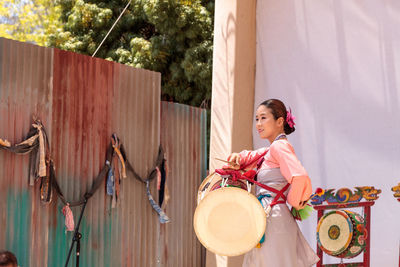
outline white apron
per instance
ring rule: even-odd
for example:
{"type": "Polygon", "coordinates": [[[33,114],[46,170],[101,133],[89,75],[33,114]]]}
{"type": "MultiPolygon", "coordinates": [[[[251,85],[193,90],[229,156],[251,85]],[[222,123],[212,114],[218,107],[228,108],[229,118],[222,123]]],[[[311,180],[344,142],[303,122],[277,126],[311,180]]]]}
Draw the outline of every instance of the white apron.
{"type": "MultiPolygon", "coordinates": [[[[245,254],[242,267],[309,267],[318,262],[319,258],[309,245],[300,230],[296,222],[286,204],[276,204],[273,208],[267,220],[267,224],[265,234],[265,242],[261,244],[261,248],[255,248],[245,254]]],[[[272,169],[262,169],[258,172],[257,181],[261,183],[279,190],[283,188],[288,183],[282,175],[279,168],[272,169]]],[[[272,197],[264,197],[261,204],[265,207],[272,201],[276,194],[258,186],[256,186],[256,196],[268,194],[272,197]]],[[[286,197],[289,189],[284,194],[286,197]]]]}

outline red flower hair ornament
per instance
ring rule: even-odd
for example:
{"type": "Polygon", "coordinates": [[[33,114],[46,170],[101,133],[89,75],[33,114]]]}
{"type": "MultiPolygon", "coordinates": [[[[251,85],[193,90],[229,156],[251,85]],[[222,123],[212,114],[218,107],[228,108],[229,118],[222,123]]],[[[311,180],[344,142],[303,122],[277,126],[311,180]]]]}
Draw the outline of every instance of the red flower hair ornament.
{"type": "Polygon", "coordinates": [[[293,128],[295,125],[295,121],[294,123],[295,118],[292,114],[290,107],[289,110],[288,109],[287,114],[286,121],[290,127],[291,128],[293,128]]]}

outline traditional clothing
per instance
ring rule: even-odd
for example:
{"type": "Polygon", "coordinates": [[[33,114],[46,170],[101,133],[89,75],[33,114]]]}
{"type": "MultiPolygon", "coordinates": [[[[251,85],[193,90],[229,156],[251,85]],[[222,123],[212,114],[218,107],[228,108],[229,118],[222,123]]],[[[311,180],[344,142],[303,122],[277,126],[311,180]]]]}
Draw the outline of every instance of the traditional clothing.
{"type": "MultiPolygon", "coordinates": [[[[318,257],[308,244],[301,232],[286,204],[281,203],[273,206],[272,210],[267,219],[267,224],[265,234],[265,239],[260,248],[255,248],[248,252],[244,258],[243,267],[307,267],[311,266],[319,261],[318,257]]],[[[307,173],[296,156],[293,148],[286,139],[281,139],[273,142],[270,147],[261,149],[254,151],[242,151],[240,154],[240,166],[251,165],[246,168],[255,167],[259,162],[257,178],[258,182],[279,190],[283,189],[289,182],[292,186],[284,192],[288,202],[295,207],[300,207],[302,201],[307,200],[311,194],[312,190],[310,181],[307,173]]],[[[266,207],[272,202],[277,194],[257,186],[256,189],[256,194],[261,200],[262,205],[266,207]]]]}

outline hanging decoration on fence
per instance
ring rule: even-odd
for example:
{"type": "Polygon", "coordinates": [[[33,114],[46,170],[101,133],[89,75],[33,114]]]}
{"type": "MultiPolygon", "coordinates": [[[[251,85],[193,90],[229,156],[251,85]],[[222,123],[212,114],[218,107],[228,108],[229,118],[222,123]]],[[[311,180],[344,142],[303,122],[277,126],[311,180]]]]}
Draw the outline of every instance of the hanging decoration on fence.
{"type": "Polygon", "coordinates": [[[400,183],[398,183],[398,185],[391,188],[391,189],[394,193],[393,195],[400,203],[400,183]]]}
{"type": "MultiPolygon", "coordinates": [[[[135,178],[146,185],[146,192],[150,203],[153,209],[157,212],[160,223],[168,223],[170,220],[160,207],[162,204],[162,200],[157,204],[154,200],[149,189],[149,182],[158,176],[161,176],[160,183],[165,185],[165,164],[164,153],[160,145],[157,159],[152,170],[145,179],[141,178],[136,172],[128,160],[123,146],[116,134],[112,135],[110,144],[107,149],[106,160],[100,172],[94,180],[91,189],[85,193],[83,197],[78,201],[72,202],[67,200],[64,196],[55,176],[55,168],[51,156],[49,143],[46,131],[40,120],[35,119],[24,141],[15,145],[11,145],[9,141],[0,138],[0,149],[4,149],[17,154],[26,154],[30,153],[29,170],[29,183],[32,187],[36,181],[40,180],[40,198],[43,203],[50,203],[52,199],[53,189],[65,206],[62,211],[65,217],[65,222],[67,231],[74,231],[74,222],[71,207],[83,205],[96,191],[102,183],[104,178],[107,177],[106,186],[106,193],[112,197],[112,208],[115,207],[119,199],[121,178],[127,178],[126,170],[130,171],[135,178]]],[[[159,190],[161,194],[161,188],[159,190]]]]}
{"type": "Polygon", "coordinates": [[[0,138],[0,146],[6,148],[11,146],[11,144],[6,140],[4,140],[0,138]]]}
{"type": "Polygon", "coordinates": [[[380,189],[375,189],[374,186],[364,186],[362,187],[355,187],[356,190],[353,192],[351,189],[345,188],[338,189],[337,192],[334,192],[335,189],[328,189],[326,190],[319,188],[316,189],[316,193],[312,195],[311,200],[311,205],[320,205],[325,201],[330,204],[333,203],[355,203],[360,202],[363,198],[368,201],[373,201],[379,198],[378,194],[382,193],[380,189]]]}
{"type": "Polygon", "coordinates": [[[1,138],[0,147],[17,154],[25,154],[30,153],[29,170],[29,183],[32,187],[35,181],[40,180],[40,198],[43,203],[49,203],[52,197],[51,184],[53,177],[49,169],[50,165],[50,160],[49,145],[46,133],[41,123],[41,121],[36,119],[29,131],[25,140],[13,146],[6,140],[4,142],[1,138]]]}
{"type": "Polygon", "coordinates": [[[112,134],[111,142],[114,152],[112,158],[110,162],[110,167],[108,172],[106,186],[106,193],[112,197],[112,208],[115,208],[118,198],[119,200],[120,188],[121,178],[126,178],[125,158],[121,152],[121,144],[116,134],[112,134]]]}
{"type": "MultiPolygon", "coordinates": [[[[125,159],[125,164],[128,171],[130,171],[137,180],[143,182],[146,186],[146,193],[149,201],[154,210],[157,212],[159,219],[160,223],[167,223],[171,221],[163,211],[160,206],[154,200],[150,192],[149,185],[150,181],[157,177],[159,172],[165,172],[165,164],[164,152],[161,146],[160,145],[158,156],[156,160],[156,162],[152,170],[145,179],[141,178],[136,172],[132,166],[132,164],[127,160],[126,159],[126,154],[124,149],[122,145],[121,146],[121,153],[122,155],[125,159]],[[159,171],[156,171],[158,167],[159,171]]],[[[167,194],[165,198],[170,198],[167,194]]]]}

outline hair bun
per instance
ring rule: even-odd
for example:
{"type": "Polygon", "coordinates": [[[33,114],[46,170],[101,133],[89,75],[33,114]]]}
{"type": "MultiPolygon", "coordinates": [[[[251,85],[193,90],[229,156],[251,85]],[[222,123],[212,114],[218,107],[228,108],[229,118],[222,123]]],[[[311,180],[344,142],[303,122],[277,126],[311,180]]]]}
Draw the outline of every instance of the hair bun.
{"type": "Polygon", "coordinates": [[[294,132],[295,131],[295,127],[293,126],[294,127],[290,127],[290,126],[285,120],[284,125],[284,130],[285,134],[289,135],[290,134],[294,132]]]}

